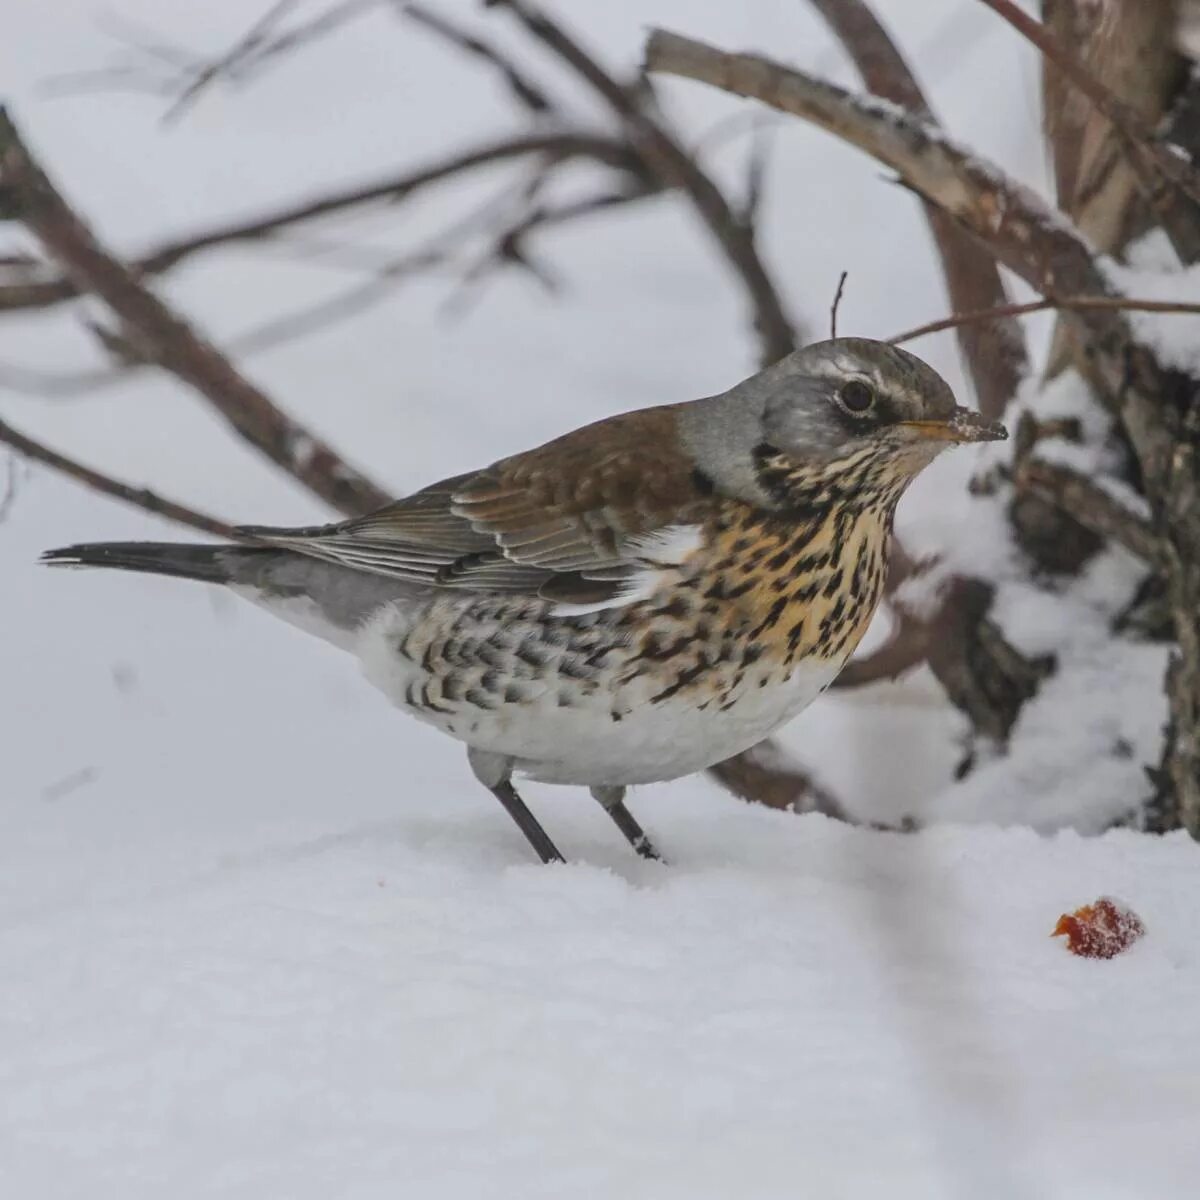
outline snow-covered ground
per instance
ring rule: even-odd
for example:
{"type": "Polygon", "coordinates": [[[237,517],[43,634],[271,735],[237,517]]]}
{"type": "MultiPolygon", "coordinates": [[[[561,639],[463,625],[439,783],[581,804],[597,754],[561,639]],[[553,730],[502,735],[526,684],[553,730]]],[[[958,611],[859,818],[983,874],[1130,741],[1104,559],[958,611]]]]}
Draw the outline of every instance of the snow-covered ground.
{"type": "MultiPolygon", "coordinates": [[[[46,572],[33,564],[41,548],[85,539],[176,536],[178,530],[23,466],[0,536],[0,1196],[47,1197],[730,1197],[1181,1197],[1195,1195],[1200,1101],[1200,851],[1187,840],[943,826],[906,838],[753,810],[698,779],[639,792],[633,806],[673,859],[669,869],[637,862],[585,795],[531,786],[527,795],[574,865],[538,869],[505,814],[470,778],[459,746],[390,711],[336,652],[228,597],[168,580],[46,572]],[[1110,963],[1073,959],[1048,934],[1059,914],[1105,892],[1124,897],[1146,921],[1147,938],[1110,963]]],[[[750,371],[754,354],[740,294],[685,207],[665,199],[543,240],[565,291],[548,298],[523,277],[498,279],[463,307],[449,278],[415,280],[357,319],[245,362],[252,376],[398,492],[511,452],[611,411],[714,392],[750,371]]],[[[177,126],[161,127],[162,101],[119,92],[50,99],[46,79],[105,61],[113,12],[204,52],[220,51],[257,15],[241,0],[166,6],[151,0],[7,0],[0,54],[3,97],[63,186],[116,246],[133,249],[198,224],[436,157],[513,125],[497,83],[381,11],[234,95],[214,90],[177,126]]],[[[1049,599],[1001,587],[1006,625],[1032,650],[1069,632],[1075,673],[1039,704],[1117,696],[1071,727],[1072,743],[1039,745],[1022,777],[995,763],[950,789],[959,724],[927,680],[821,701],[787,735],[805,761],[860,813],[1094,826],[1136,798],[1161,658],[1137,658],[1110,688],[1097,631],[1130,576],[1129,563],[1106,557],[1077,586],[1075,619],[1049,599]],[[1061,764],[1091,756],[1096,767],[1064,788],[1061,764]],[[1103,751],[1118,738],[1135,747],[1123,766],[1103,751]]],[[[946,311],[916,206],[855,154],[796,124],[776,124],[763,244],[796,311],[820,337],[839,271],[850,271],[841,330],[881,337],[946,311]]],[[[236,520],[303,522],[324,514],[233,440],[204,407],[174,384],[145,372],[89,398],[53,401],[0,392],[4,418],[89,461],[236,520]]],[[[1044,181],[1036,133],[1036,62],[979,5],[891,0],[882,5],[956,131],[1035,186],[1044,181]]],[[[633,63],[648,23],[850,74],[804,6],[659,0],[639,5],[569,5],[570,16],[616,62],[633,63]]],[[[171,276],[164,289],[220,341],[362,279],[353,270],[296,260],[283,247],[213,255],[171,276]]],[[[901,525],[916,542],[966,557],[981,533],[965,522],[961,485],[974,463],[964,452],[942,463],[902,506],[901,525]]],[[[71,370],[96,363],[75,311],[0,321],[0,368],[71,370]]],[[[320,233],[397,253],[479,201],[477,182],[320,233]]],[[[741,106],[681,83],[663,94],[694,137],[741,106]]],[[[961,387],[952,341],[938,337],[916,347],[961,387]]],[[[734,136],[715,152],[718,169],[736,180],[747,146],[734,136]]],[[[591,102],[547,69],[583,112],[591,102]]]]}

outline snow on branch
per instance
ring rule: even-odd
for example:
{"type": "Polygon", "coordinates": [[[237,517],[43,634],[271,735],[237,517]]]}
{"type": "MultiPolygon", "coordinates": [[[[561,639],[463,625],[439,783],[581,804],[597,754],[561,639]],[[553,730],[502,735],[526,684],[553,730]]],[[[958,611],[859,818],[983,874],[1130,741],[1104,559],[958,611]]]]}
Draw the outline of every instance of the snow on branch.
{"type": "Polygon", "coordinates": [[[1018,490],[1034,492],[1070,515],[1085,528],[1120,545],[1152,567],[1163,566],[1162,547],[1150,523],[1142,516],[1132,511],[1084,474],[1068,466],[1027,457],[1018,468],[1015,481],[1018,490]]]}

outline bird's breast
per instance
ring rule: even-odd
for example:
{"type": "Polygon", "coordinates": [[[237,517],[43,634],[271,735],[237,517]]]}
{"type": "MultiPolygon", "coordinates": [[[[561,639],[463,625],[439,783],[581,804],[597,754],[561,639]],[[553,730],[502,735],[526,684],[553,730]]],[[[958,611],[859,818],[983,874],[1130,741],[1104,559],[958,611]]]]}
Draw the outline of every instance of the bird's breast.
{"type": "Polygon", "coordinates": [[[708,669],[712,684],[727,672],[714,669],[733,666],[732,679],[743,682],[738,669],[754,667],[780,684],[799,663],[820,660],[842,665],[864,634],[882,594],[891,524],[890,511],[842,509],[793,518],[732,503],[724,507],[706,527],[697,549],[672,575],[666,573],[656,593],[623,613],[623,623],[638,647],[631,662],[664,665],[678,659],[676,678],[700,680],[708,669]]]}
{"type": "Polygon", "coordinates": [[[533,598],[507,596],[442,596],[422,611],[388,609],[364,631],[360,651],[369,674],[398,704],[470,744],[508,755],[536,778],[561,782],[635,783],[678,777],[746,749],[801,711],[831,682],[867,627],[882,590],[888,530],[886,517],[853,515],[794,522],[732,505],[707,524],[685,557],[662,571],[651,594],[625,606],[572,615],[556,614],[554,604],[533,598]]]}

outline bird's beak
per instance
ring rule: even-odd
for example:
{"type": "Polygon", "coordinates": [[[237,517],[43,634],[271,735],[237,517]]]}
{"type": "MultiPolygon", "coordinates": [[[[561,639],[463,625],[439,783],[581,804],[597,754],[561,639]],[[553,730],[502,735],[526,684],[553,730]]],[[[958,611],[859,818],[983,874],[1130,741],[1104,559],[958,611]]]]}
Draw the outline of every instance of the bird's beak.
{"type": "Polygon", "coordinates": [[[986,421],[978,412],[957,406],[948,420],[911,421],[902,423],[921,437],[958,443],[1006,440],[1008,436],[1007,429],[998,422],[986,421]]]}

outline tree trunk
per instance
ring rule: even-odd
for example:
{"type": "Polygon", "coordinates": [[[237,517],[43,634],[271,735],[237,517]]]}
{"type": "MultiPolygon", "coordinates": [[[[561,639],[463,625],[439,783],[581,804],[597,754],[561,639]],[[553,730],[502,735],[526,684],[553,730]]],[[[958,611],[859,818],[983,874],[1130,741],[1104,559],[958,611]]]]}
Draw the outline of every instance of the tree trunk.
{"type": "MultiPolygon", "coordinates": [[[[1181,828],[1200,838],[1200,460],[1200,385],[1187,375],[1169,373],[1153,429],[1140,437],[1127,422],[1114,422],[1113,434],[1125,442],[1140,479],[1134,479],[1151,503],[1162,566],[1162,594],[1175,643],[1165,683],[1170,712],[1160,765],[1150,772],[1154,792],[1146,807],[1145,826],[1158,832],[1181,828]]],[[[1132,165],[1121,136],[1047,60],[1043,77],[1045,135],[1054,168],[1059,204],[1099,250],[1122,259],[1131,241],[1154,228],[1163,228],[1183,263],[1200,259],[1200,205],[1177,203],[1167,212],[1147,198],[1145,182],[1132,165]]],[[[1140,0],[1135,4],[1098,4],[1075,0],[1043,0],[1043,18],[1049,27],[1108,87],[1171,138],[1193,152],[1200,144],[1200,86],[1175,45],[1184,0],[1140,0]]],[[[1107,395],[1092,366],[1091,347],[1063,322],[1059,324],[1049,368],[1051,373],[1073,366],[1091,385],[1100,403],[1120,410],[1120,396],[1107,395]]],[[[1077,540],[1064,536],[1055,552],[1060,558],[1080,559],[1077,540]]]]}

